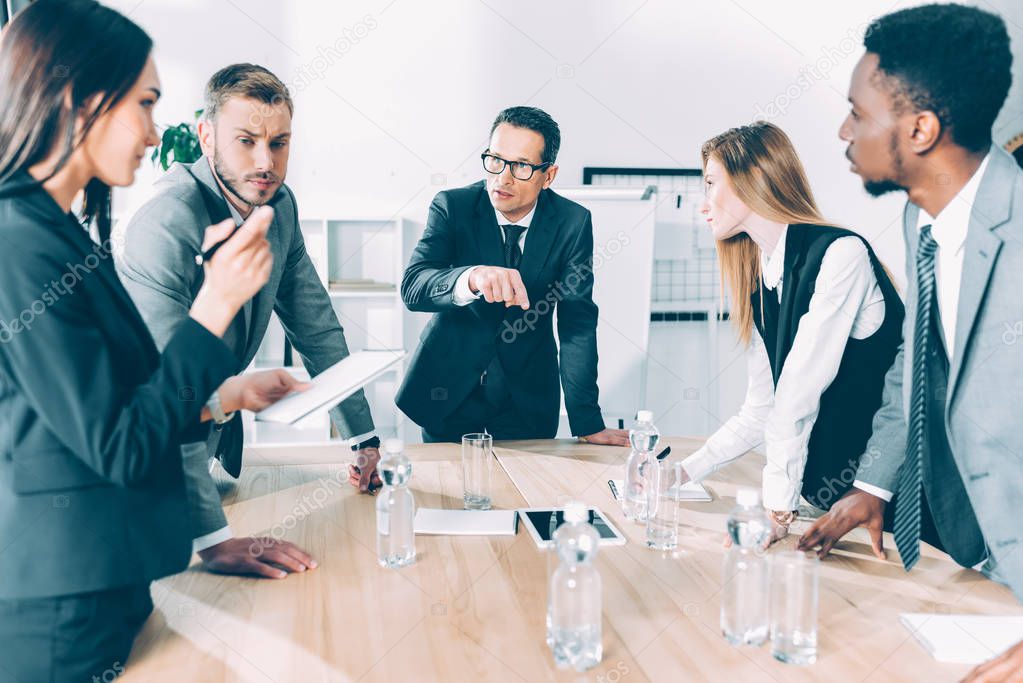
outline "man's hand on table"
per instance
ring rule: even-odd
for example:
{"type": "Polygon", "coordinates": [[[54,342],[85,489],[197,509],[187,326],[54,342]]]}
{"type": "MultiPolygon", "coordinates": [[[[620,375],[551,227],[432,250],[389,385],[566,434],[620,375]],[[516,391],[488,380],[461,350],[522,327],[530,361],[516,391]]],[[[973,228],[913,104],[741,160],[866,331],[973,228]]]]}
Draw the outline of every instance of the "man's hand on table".
{"type": "Polygon", "coordinates": [[[965,683],[1023,683],[1023,640],[1002,654],[976,667],[963,679],[965,683]]]}
{"type": "Polygon", "coordinates": [[[207,569],[215,573],[237,575],[249,575],[277,579],[285,578],[289,573],[297,573],[316,568],[318,564],[311,556],[290,542],[278,540],[267,537],[244,537],[229,539],[203,550],[198,553],[207,569]]]}
{"type": "Polygon", "coordinates": [[[825,514],[815,521],[799,540],[798,549],[805,551],[819,547],[818,556],[823,559],[836,543],[851,530],[861,526],[866,527],[870,535],[872,549],[877,559],[886,560],[886,555],[883,546],[883,522],[886,503],[883,499],[854,487],[848,492],[825,514]]]}
{"type": "Polygon", "coordinates": [[[580,442],[600,445],[629,446],[629,436],[627,430],[606,428],[594,434],[578,437],[580,442]]]}
{"type": "Polygon", "coordinates": [[[382,487],[382,482],[376,468],[381,457],[378,448],[363,448],[356,452],[355,463],[349,466],[349,482],[363,493],[372,493],[382,487]]]}

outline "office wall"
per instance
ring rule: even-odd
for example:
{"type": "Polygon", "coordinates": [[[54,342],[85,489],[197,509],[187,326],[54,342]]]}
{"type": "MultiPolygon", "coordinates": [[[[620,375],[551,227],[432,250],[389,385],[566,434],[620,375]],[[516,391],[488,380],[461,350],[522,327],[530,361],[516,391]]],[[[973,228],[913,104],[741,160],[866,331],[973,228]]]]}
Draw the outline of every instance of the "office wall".
{"type": "MultiPolygon", "coordinates": [[[[152,34],[166,95],[156,114],[164,124],[187,120],[201,104],[202,83],[216,68],[236,60],[264,63],[291,85],[296,105],[294,141],[288,178],[305,214],[405,215],[422,222],[434,192],[480,179],[479,159],[493,115],[504,106],[527,103],[548,109],[564,130],[558,184],[580,184],[583,165],[697,166],[700,142],[728,127],[762,116],[782,125],[796,141],[825,214],[865,234],[901,280],[903,268],[899,223],[903,197],[869,198],[849,170],[836,132],[847,111],[846,92],[849,76],[860,53],[862,29],[873,16],[916,3],[867,0],[855,3],[736,0],[718,3],[671,0],[523,0],[512,3],[489,0],[351,0],[343,3],[253,0],[111,0],[152,34]]],[[[1011,0],[985,0],[979,4],[1006,17],[1017,54],[1015,85],[994,132],[999,143],[1023,131],[1023,102],[1019,84],[1023,5],[1011,0]]],[[[118,193],[119,206],[126,210],[144,194],[155,173],[147,168],[135,189],[118,193]]],[[[732,410],[743,388],[741,379],[731,382],[717,414],[732,410]]]]}
{"type": "MultiPolygon", "coordinates": [[[[729,126],[764,115],[785,128],[795,140],[826,212],[873,238],[885,259],[896,265],[901,249],[894,225],[901,198],[868,199],[847,167],[836,132],[846,110],[845,92],[865,21],[892,8],[890,0],[838,3],[737,1],[714,4],[675,0],[583,1],[498,3],[491,0],[298,2],[284,3],[261,0],[116,0],[109,2],[143,25],[155,39],[157,59],[167,94],[157,111],[161,122],[185,121],[200,104],[203,81],[219,66],[244,59],[267,65],[293,87],[297,109],[290,181],[307,213],[404,214],[421,219],[435,191],[476,180],[489,121],[502,106],[527,102],[550,110],[564,130],[560,183],[578,184],[583,165],[694,166],[701,141],[729,126]]],[[[1000,142],[1023,130],[1023,109],[1018,81],[995,130],[1000,142]]],[[[1005,15],[1016,43],[1023,30],[1023,6],[1008,0],[981,3],[1005,15]]]]}

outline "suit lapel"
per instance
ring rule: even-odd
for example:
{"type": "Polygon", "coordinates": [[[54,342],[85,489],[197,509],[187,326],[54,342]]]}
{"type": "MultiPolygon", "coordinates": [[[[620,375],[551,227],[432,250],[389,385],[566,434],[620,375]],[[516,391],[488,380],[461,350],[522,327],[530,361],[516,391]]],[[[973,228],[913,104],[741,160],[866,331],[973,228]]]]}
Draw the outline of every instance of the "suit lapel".
{"type": "Polygon", "coordinates": [[[1007,221],[1011,214],[1011,181],[1015,174],[1014,160],[999,149],[992,148],[990,160],[977,192],[964,245],[963,264],[955,330],[955,346],[949,374],[949,405],[954,394],[966,354],[973,335],[976,319],[1003,241],[991,231],[1007,221]]]}
{"type": "MultiPolygon", "coordinates": [[[[122,310],[139,330],[144,330],[144,336],[150,336],[149,329],[127,291],[121,282],[116,272],[113,262],[114,254],[110,251],[106,251],[106,256],[100,257],[100,263],[94,270],[107,285],[122,310]]],[[[79,251],[85,259],[94,254],[98,256],[104,252],[105,248],[113,249],[112,243],[97,246],[88,235],[83,234],[83,238],[87,242],[87,246],[78,240],[74,240],[79,251]]],[[[68,231],[75,228],[68,224],[68,231]]]]}
{"type": "MultiPolygon", "coordinates": [[[[194,178],[204,186],[201,190],[203,194],[211,224],[218,223],[228,218],[234,217],[214,177],[209,159],[204,155],[190,166],[190,171],[194,178]]],[[[246,301],[240,313],[242,329],[240,333],[240,342],[243,356],[247,349],[247,340],[250,334],[254,300],[260,296],[261,292],[254,297],[246,301]]],[[[275,214],[275,224],[277,219],[275,214]]]]}
{"type": "MultiPolygon", "coordinates": [[[[151,340],[149,329],[116,272],[113,262],[113,243],[109,242],[104,245],[97,245],[75,219],[65,214],[61,214],[54,203],[54,211],[64,219],[57,223],[56,231],[60,237],[68,242],[80,257],[78,263],[89,268],[89,272],[97,274],[100,279],[105,282],[114,300],[121,310],[130,320],[142,337],[151,340]],[[97,265],[92,266],[93,259],[97,265]]],[[[151,341],[150,346],[153,353],[157,353],[155,345],[151,341]]]]}
{"type": "Polygon", "coordinates": [[[550,254],[552,245],[560,223],[560,218],[551,203],[549,194],[550,190],[545,190],[540,193],[537,207],[529,229],[526,234],[525,247],[519,269],[522,278],[527,287],[537,279],[550,254]]]}

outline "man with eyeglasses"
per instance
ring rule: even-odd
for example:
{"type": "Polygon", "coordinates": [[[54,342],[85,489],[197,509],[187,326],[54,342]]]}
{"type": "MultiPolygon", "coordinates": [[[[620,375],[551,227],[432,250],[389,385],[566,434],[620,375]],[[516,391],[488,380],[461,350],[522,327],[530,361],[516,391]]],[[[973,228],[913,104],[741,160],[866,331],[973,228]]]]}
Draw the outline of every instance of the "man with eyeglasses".
{"type": "Polygon", "coordinates": [[[559,125],[544,111],[530,107],[513,107],[500,112],[492,126],[489,146],[481,156],[486,179],[463,188],[439,192],[431,205],[426,229],[404,273],[401,292],[408,310],[433,313],[396,399],[397,405],[423,429],[424,442],[460,441],[462,434],[487,431],[496,439],[551,439],[557,434],[562,384],[572,434],[590,443],[625,446],[629,438],[624,430],[605,428],[598,402],[596,329],[598,308],[593,301],[593,238],[590,211],[548,189],[557,174],[556,156],[560,145],[559,125]],[[553,313],[557,310],[558,344],[554,338],[553,313]]]}

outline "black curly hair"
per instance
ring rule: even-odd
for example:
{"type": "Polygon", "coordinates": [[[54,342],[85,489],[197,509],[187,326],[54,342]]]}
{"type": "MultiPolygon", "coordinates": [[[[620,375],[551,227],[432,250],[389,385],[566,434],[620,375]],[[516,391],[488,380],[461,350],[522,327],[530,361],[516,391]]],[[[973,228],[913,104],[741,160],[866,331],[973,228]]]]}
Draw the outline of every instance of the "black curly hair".
{"type": "Polygon", "coordinates": [[[867,52],[879,55],[879,66],[895,102],[896,110],[933,111],[955,144],[973,152],[984,151],[991,143],[991,128],[1010,88],[1012,56],[1005,24],[1001,17],[979,9],[956,4],[931,4],[901,10],[881,17],[871,23],[865,33],[864,44],[867,52]]]}

